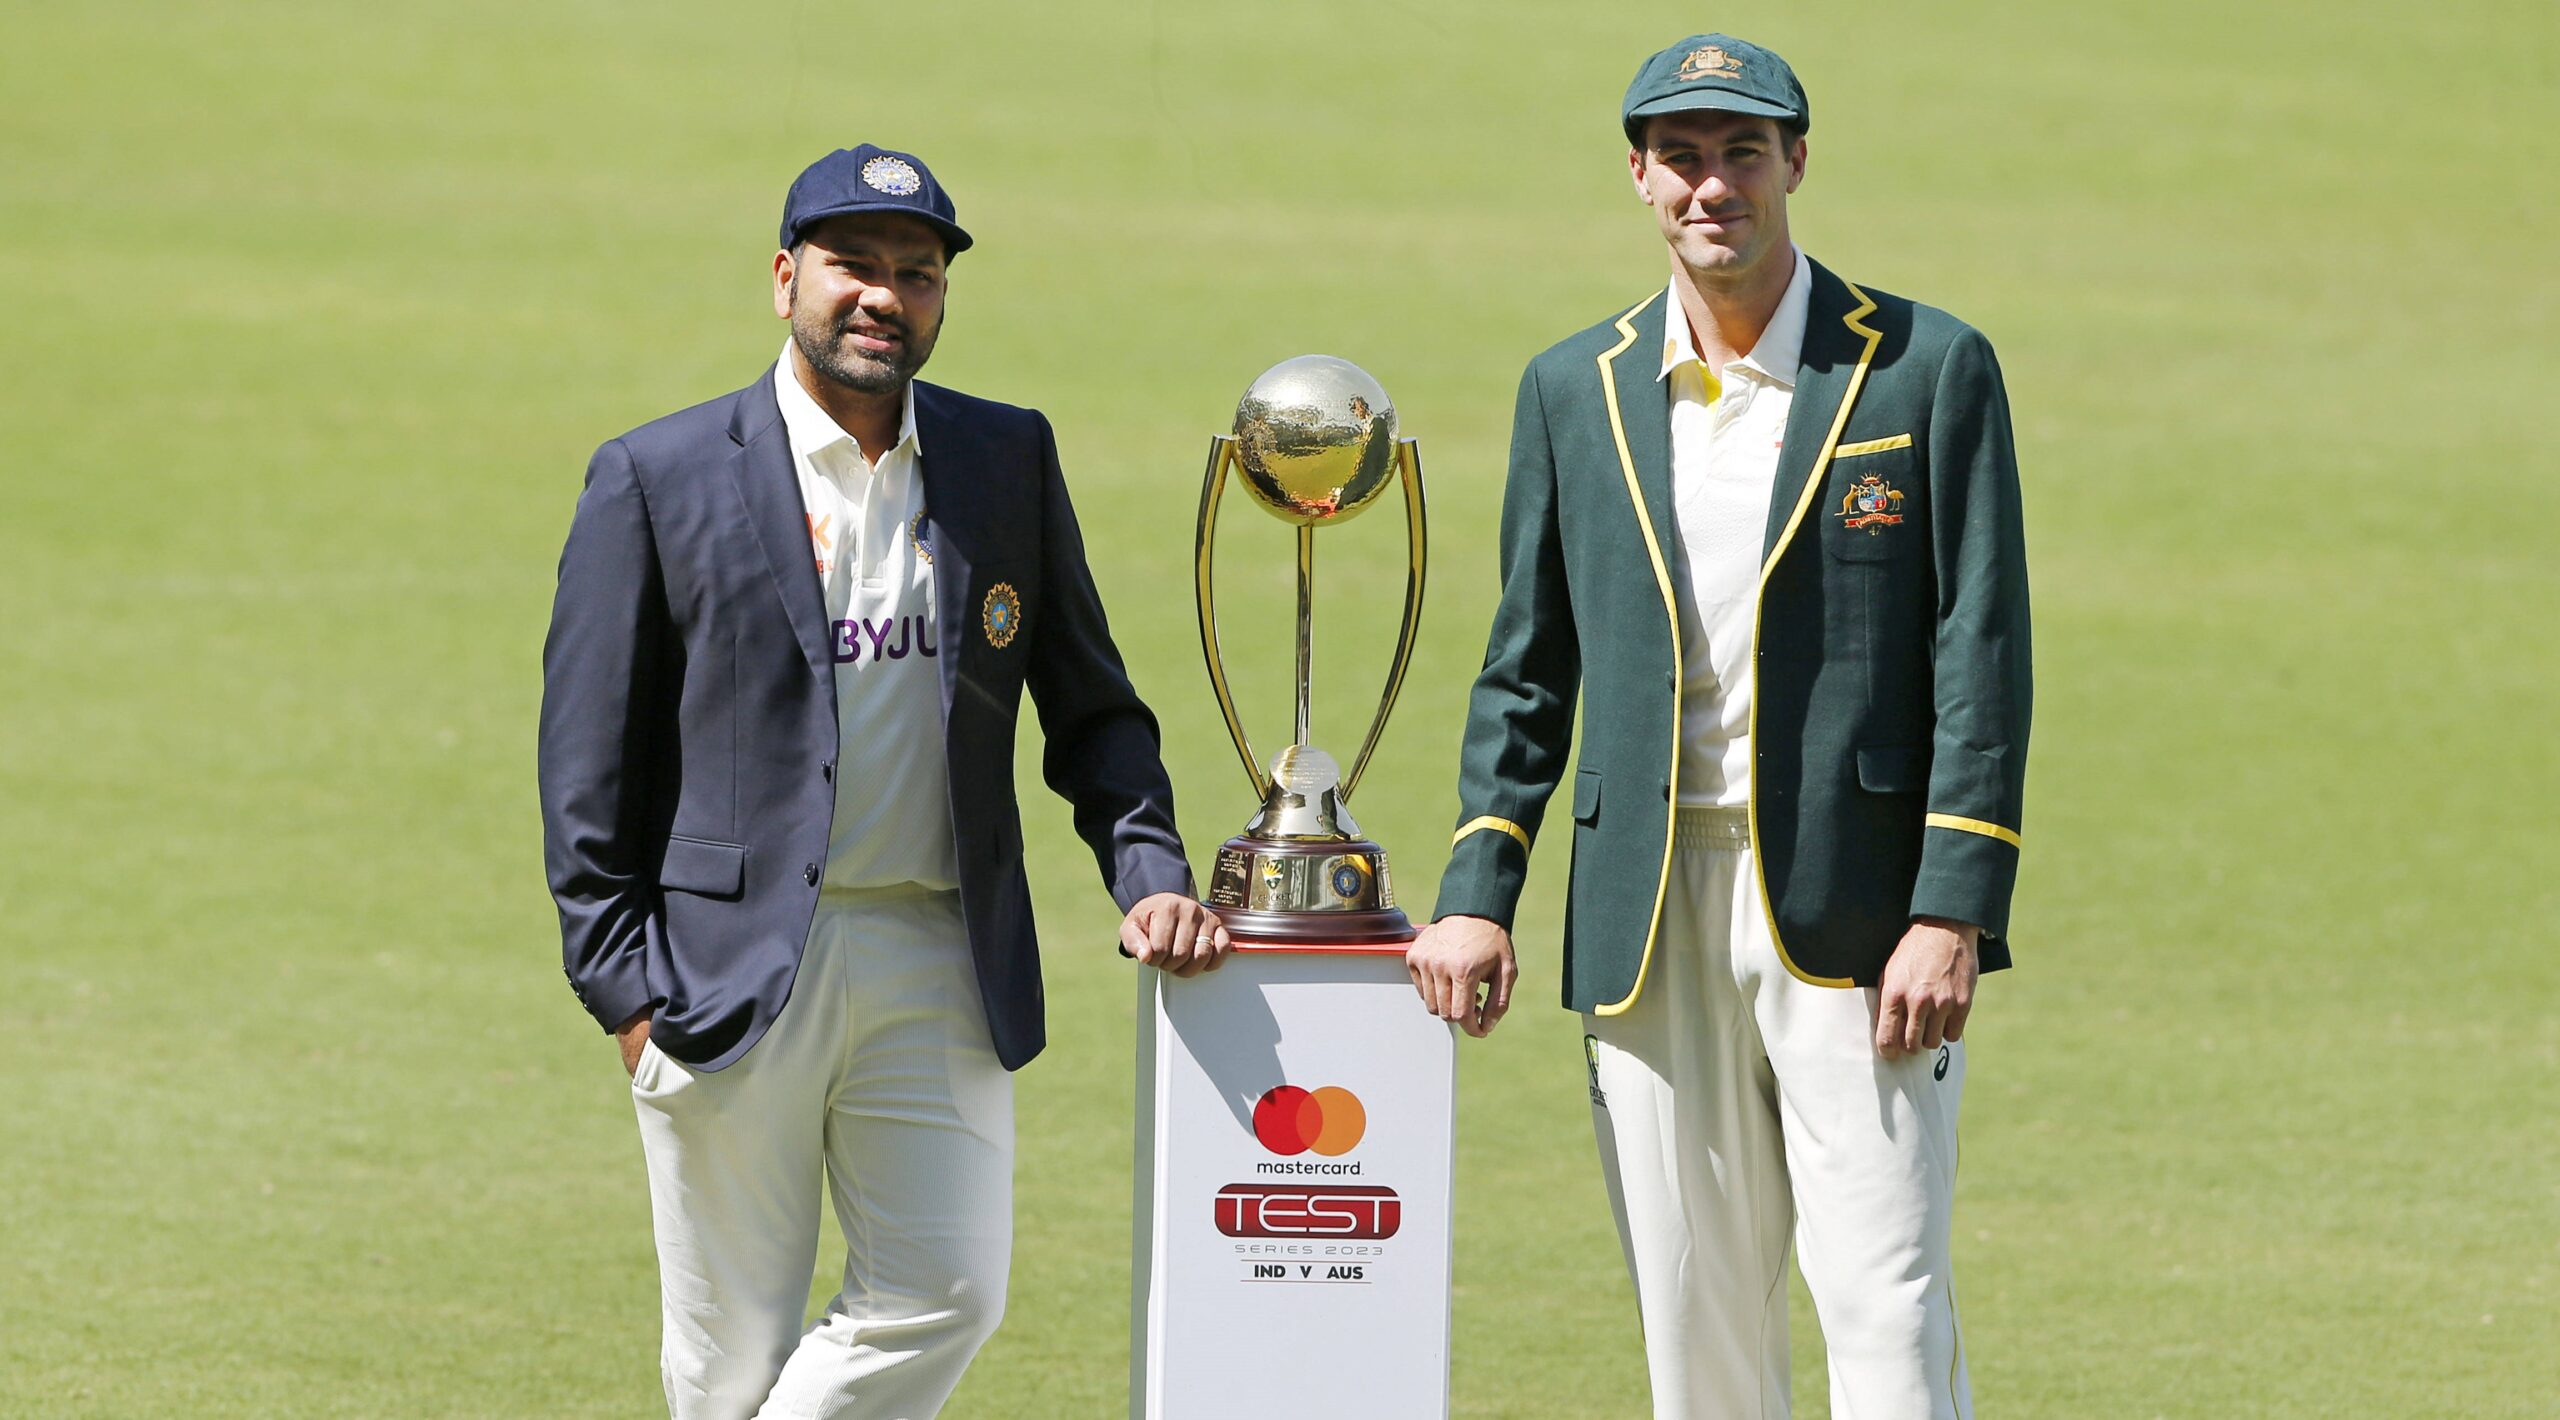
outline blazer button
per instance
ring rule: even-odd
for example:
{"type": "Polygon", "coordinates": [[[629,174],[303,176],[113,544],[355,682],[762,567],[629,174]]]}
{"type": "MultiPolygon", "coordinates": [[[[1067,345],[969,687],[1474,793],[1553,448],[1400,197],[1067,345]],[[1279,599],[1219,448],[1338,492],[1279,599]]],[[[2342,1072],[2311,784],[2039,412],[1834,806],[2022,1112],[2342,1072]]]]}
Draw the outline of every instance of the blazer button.
{"type": "Polygon", "coordinates": [[[811,863],[804,866],[804,879],[807,884],[814,887],[819,883],[821,874],[819,864],[811,863]]]}
{"type": "Polygon", "coordinates": [[[822,763],[822,778],[831,783],[835,766],[833,761],[822,763]]]}

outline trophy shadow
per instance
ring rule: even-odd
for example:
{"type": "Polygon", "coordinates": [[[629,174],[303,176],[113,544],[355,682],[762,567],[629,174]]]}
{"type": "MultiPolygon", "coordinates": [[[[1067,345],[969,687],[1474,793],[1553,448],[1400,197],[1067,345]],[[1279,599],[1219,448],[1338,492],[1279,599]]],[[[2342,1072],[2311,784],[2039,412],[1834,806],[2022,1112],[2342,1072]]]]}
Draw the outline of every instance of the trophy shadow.
{"type": "MultiPolygon", "coordinates": [[[[1246,1134],[1252,1133],[1254,1109],[1265,1093],[1287,1081],[1280,1055],[1281,1027],[1263,988],[1264,982],[1245,979],[1265,973],[1231,968],[1188,981],[1166,982],[1180,993],[1167,1001],[1174,1015],[1192,1014],[1208,1030],[1202,1035],[1184,1034],[1196,1042],[1192,1055],[1218,1096],[1246,1134]]],[[[1268,971],[1275,963],[1255,963],[1268,971]]]]}
{"type": "MultiPolygon", "coordinates": [[[[1349,1043],[1337,1036],[1366,1033],[1362,1018],[1338,1019],[1327,1013],[1309,1013],[1305,1008],[1275,1009],[1274,999],[1337,988],[1347,980],[1343,959],[1328,953],[1255,953],[1251,961],[1238,961],[1217,972],[1188,980],[1168,982],[1167,1009],[1190,1057],[1240,1127],[1250,1135],[1257,1105],[1275,1088],[1286,1084],[1307,1087],[1340,1082],[1324,1079],[1292,1079],[1287,1062],[1294,1061],[1303,1073],[1310,1061],[1324,1060],[1349,1043]],[[1286,1013],[1293,1021],[1298,1037],[1290,1040],[1279,1019],[1286,1013]]],[[[1401,976],[1401,959],[1395,960],[1394,972],[1401,976]]]]}

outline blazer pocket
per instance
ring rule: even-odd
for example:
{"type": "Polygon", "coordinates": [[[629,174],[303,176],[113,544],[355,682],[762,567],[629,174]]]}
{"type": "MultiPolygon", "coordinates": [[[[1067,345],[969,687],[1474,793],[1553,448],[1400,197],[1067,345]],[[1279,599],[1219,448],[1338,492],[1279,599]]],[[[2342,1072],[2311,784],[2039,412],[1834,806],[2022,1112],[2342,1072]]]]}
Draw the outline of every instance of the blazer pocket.
{"type": "Polygon", "coordinates": [[[1884,438],[1852,442],[1839,445],[1834,450],[1834,459],[1847,458],[1911,447],[1912,439],[1908,432],[1884,438]]]}
{"type": "Polygon", "coordinates": [[[658,876],[660,887],[714,897],[734,898],[742,895],[745,849],[738,845],[680,837],[670,837],[658,876]]]}
{"type": "Polygon", "coordinates": [[[1922,489],[1917,459],[1908,434],[1840,446],[1835,452],[1823,513],[1822,541],[1833,559],[1854,562],[1876,562],[1900,559],[1918,552],[1926,540],[1921,517],[1922,489]]]}
{"type": "Polygon", "coordinates": [[[1927,790],[1932,752],[1927,746],[1902,744],[1858,747],[1855,751],[1856,775],[1861,788],[1874,793],[1919,793],[1927,790]]]}
{"type": "Polygon", "coordinates": [[[1601,801],[1602,773],[1595,769],[1584,768],[1577,771],[1572,807],[1573,816],[1577,823],[1585,825],[1596,825],[1599,814],[1601,801]]]}

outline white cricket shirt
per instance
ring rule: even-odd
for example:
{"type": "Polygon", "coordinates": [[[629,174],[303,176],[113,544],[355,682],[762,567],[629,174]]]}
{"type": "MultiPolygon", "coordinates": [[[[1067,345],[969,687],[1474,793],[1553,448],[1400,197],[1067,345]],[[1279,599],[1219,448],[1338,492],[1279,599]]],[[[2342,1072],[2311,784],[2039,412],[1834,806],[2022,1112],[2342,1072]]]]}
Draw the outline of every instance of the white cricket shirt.
{"type": "Polygon", "coordinates": [[[1771,320],[1750,353],[1713,373],[1704,368],[1676,289],[1666,293],[1666,337],[1660,379],[1668,384],[1672,484],[1680,542],[1689,575],[1680,607],[1683,673],[1680,690],[1682,746],[1675,800],[1686,806],[1742,806],[1748,802],[1752,754],[1749,736],[1759,576],[1778,460],[1798,374],[1809,301],[1810,262],[1798,249],[1792,278],[1771,320]]]}
{"type": "Polygon", "coordinates": [[[924,501],[912,384],[904,395],[897,443],[875,463],[798,382],[787,341],[776,375],[777,396],[799,483],[828,622],[837,693],[840,748],[834,781],[836,805],[824,880],[829,889],[863,889],[911,883],[942,890],[957,888],[957,869],[941,708],[931,554],[922,536],[924,501]]]}

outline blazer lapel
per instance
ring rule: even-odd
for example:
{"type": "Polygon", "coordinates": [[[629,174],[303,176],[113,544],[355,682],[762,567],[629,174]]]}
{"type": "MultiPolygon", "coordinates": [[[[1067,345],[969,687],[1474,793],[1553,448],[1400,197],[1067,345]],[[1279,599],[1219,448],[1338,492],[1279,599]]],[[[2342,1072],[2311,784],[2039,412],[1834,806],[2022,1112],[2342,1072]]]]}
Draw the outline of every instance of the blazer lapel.
{"type": "Polygon", "coordinates": [[[740,446],[728,461],[727,472],[744,505],[750,524],[766,556],[775,587],[811,669],[833,692],[834,682],[825,621],[824,599],[810,546],[807,515],[770,374],[738,395],[729,434],[740,446]]]}
{"type": "Polygon", "coordinates": [[[964,471],[968,466],[967,431],[952,416],[939,387],[919,381],[914,384],[920,475],[927,505],[918,539],[931,556],[939,653],[937,664],[943,710],[947,723],[959,678],[959,663],[967,644],[970,591],[974,580],[964,471]]]}
{"type": "Polygon", "coordinates": [[[1876,309],[1873,300],[1817,263],[1811,264],[1812,283],[1798,377],[1786,427],[1765,528],[1763,579],[1785,548],[1824,481],[1835,449],[1882,333],[1862,319],[1876,309]]]}
{"type": "Polygon", "coordinates": [[[1620,341],[1599,361],[1613,434],[1622,439],[1621,455],[1638,495],[1649,552],[1666,584],[1663,590],[1675,606],[1687,583],[1686,557],[1680,547],[1670,464],[1669,389],[1660,376],[1667,320],[1667,292],[1660,293],[1619,320],[1620,341]]]}

